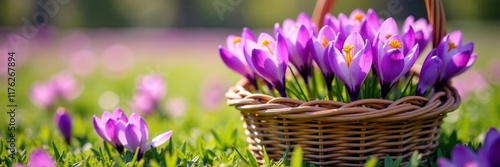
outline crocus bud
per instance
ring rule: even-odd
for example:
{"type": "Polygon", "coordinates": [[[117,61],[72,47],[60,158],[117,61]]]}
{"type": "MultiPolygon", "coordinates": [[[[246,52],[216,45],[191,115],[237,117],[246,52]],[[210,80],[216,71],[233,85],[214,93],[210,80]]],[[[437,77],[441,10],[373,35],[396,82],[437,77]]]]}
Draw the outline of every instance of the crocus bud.
{"type": "Polygon", "coordinates": [[[436,81],[441,71],[442,65],[442,61],[437,55],[437,51],[438,50],[434,49],[429,54],[425,60],[422,67],[417,88],[416,95],[419,96],[423,96],[430,87],[435,84],[436,81]]]}
{"type": "Polygon", "coordinates": [[[55,114],[55,122],[59,130],[63,136],[67,144],[70,144],[72,133],[72,122],[70,116],[64,108],[60,107],[61,108],[58,108],[55,114]]]}

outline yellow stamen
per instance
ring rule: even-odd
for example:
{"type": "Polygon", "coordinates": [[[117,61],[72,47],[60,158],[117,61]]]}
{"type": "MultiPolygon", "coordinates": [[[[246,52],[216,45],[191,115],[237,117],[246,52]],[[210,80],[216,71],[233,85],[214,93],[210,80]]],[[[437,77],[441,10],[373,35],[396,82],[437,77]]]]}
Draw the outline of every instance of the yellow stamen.
{"type": "Polygon", "coordinates": [[[324,48],[325,46],[325,49],[328,43],[328,39],[327,41],[326,36],[323,36],[323,39],[322,44],[324,48]]]}
{"type": "Polygon", "coordinates": [[[241,42],[241,37],[235,37],[233,41],[234,46],[235,45],[241,42]]]}
{"type": "Polygon", "coordinates": [[[354,47],[355,46],[350,45],[346,45],[343,47],[343,51],[344,53],[346,58],[345,58],[347,66],[349,67],[351,63],[353,58],[352,54],[354,47]]]}
{"type": "Polygon", "coordinates": [[[265,39],[264,41],[263,39],[262,46],[266,47],[271,54],[273,54],[273,52],[269,45],[270,45],[270,42],[269,41],[265,39]]]}
{"type": "Polygon", "coordinates": [[[457,45],[454,44],[456,43],[450,42],[449,41],[448,46],[449,46],[448,51],[449,52],[454,49],[457,48],[457,45]]]}
{"type": "Polygon", "coordinates": [[[389,44],[391,48],[396,49],[402,48],[402,43],[400,41],[396,40],[391,40],[389,44]]]}
{"type": "Polygon", "coordinates": [[[364,15],[360,13],[359,13],[355,15],[354,18],[356,20],[360,22],[362,22],[362,21],[364,17],[364,15]]]}
{"type": "Polygon", "coordinates": [[[391,34],[387,34],[387,35],[385,36],[387,40],[388,39],[393,36],[391,34]]]}

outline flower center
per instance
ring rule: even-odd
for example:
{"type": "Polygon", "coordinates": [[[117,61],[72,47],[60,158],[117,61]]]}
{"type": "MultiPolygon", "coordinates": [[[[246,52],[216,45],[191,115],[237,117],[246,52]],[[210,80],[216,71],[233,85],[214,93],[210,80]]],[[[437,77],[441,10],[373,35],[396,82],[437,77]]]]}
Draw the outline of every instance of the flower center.
{"type": "Polygon", "coordinates": [[[353,45],[346,45],[343,47],[343,51],[345,55],[345,58],[347,66],[350,67],[350,65],[352,61],[353,57],[352,58],[352,54],[354,47],[353,45]]]}
{"type": "Polygon", "coordinates": [[[327,45],[328,43],[328,39],[327,41],[326,36],[323,36],[323,39],[322,44],[325,49],[327,45]]]}
{"type": "Polygon", "coordinates": [[[356,20],[359,22],[363,22],[362,21],[364,17],[364,15],[360,13],[359,13],[355,15],[354,18],[356,20]]]}
{"type": "Polygon", "coordinates": [[[241,37],[236,37],[235,39],[234,37],[233,44],[235,45],[241,42],[241,37]]]}
{"type": "Polygon", "coordinates": [[[270,42],[269,41],[265,39],[264,41],[263,39],[262,46],[266,47],[271,54],[273,54],[273,52],[269,45],[270,45],[270,42]]]}
{"type": "Polygon", "coordinates": [[[398,40],[391,40],[389,44],[391,48],[396,49],[402,48],[402,43],[398,40]]]}
{"type": "Polygon", "coordinates": [[[449,46],[448,51],[449,52],[454,49],[458,47],[457,46],[455,43],[451,42],[449,42],[448,45],[449,46]]]}

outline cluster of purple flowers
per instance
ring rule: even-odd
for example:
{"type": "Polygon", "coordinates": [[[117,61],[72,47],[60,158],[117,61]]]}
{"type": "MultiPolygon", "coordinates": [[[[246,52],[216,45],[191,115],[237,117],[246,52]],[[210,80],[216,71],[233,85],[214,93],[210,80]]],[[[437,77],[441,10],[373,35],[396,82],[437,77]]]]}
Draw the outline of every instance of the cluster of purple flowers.
{"type": "Polygon", "coordinates": [[[45,82],[36,82],[32,87],[30,93],[30,97],[32,101],[36,106],[47,109],[53,107],[58,100],[71,100],[75,98],[80,94],[81,90],[80,86],[73,76],[67,73],[62,73],[52,77],[51,79],[45,82]]]}
{"type": "Polygon", "coordinates": [[[492,127],[487,133],[481,148],[476,155],[471,149],[467,147],[462,145],[456,145],[452,151],[451,161],[446,160],[448,159],[442,158],[438,159],[438,166],[441,167],[495,167],[500,166],[500,161],[499,157],[500,153],[500,134],[498,130],[492,127]]]}
{"type": "MultiPolygon", "coordinates": [[[[301,13],[296,20],[286,19],[281,26],[277,22],[274,27],[274,34],[261,33],[256,39],[249,28],[244,28],[241,36],[228,35],[226,47],[219,46],[219,52],[222,59],[228,67],[246,78],[258,89],[259,77],[278,91],[283,98],[287,96],[286,78],[288,74],[287,67],[291,64],[301,77],[307,87],[311,86],[310,82],[315,69],[319,69],[325,81],[327,91],[332,92],[332,82],[336,76],[346,87],[352,101],[357,100],[364,81],[369,76],[378,78],[380,89],[380,97],[387,98],[389,91],[400,81],[408,78],[409,71],[430,41],[433,27],[424,19],[416,20],[411,16],[406,19],[400,32],[394,18],[382,19],[371,9],[366,12],[359,10],[355,10],[348,16],[341,13],[337,17],[327,14],[324,20],[324,25],[319,28],[306,14],[301,13]]],[[[423,64],[415,95],[423,96],[431,87],[438,89],[447,84],[451,79],[467,70],[475,61],[476,55],[473,51],[474,43],[462,44],[462,35],[460,31],[455,31],[445,36],[439,45],[427,54],[423,64]]]]}
{"type": "Polygon", "coordinates": [[[172,136],[172,131],[168,131],[159,135],[151,140],[148,144],[149,136],[149,130],[147,125],[143,118],[138,115],[139,114],[134,113],[127,117],[119,107],[112,113],[108,112],[104,112],[101,118],[94,115],[93,118],[93,122],[94,128],[98,135],[114,147],[118,152],[122,153],[124,148],[133,153],[137,153],[135,152],[138,151],[138,158],[142,157],[146,151],[148,151],[152,147],[156,147],[166,142],[172,136]]]}
{"type": "Polygon", "coordinates": [[[155,74],[149,74],[151,75],[146,75],[140,78],[139,78],[136,89],[136,93],[133,98],[132,102],[132,106],[134,111],[142,115],[149,115],[154,111],[159,109],[159,105],[161,101],[165,96],[166,92],[166,84],[162,76],[155,74]]]}

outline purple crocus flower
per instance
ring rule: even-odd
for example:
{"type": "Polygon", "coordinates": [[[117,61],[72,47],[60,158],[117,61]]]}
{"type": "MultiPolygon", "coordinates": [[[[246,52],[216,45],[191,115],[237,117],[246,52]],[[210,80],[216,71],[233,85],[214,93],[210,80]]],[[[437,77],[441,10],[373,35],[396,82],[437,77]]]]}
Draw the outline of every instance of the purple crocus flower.
{"type": "Polygon", "coordinates": [[[339,19],[332,15],[331,13],[327,13],[324,18],[324,24],[325,26],[329,26],[334,32],[340,32],[340,23],[339,19]]]}
{"type": "Polygon", "coordinates": [[[138,150],[138,158],[140,159],[144,154],[147,151],[152,147],[156,147],[161,145],[167,141],[172,136],[172,131],[168,131],[153,138],[151,142],[147,144],[149,137],[149,132],[148,127],[145,121],[138,115],[134,113],[130,116],[129,121],[118,120],[116,127],[116,134],[121,144],[131,152],[134,153],[138,150]]]}
{"type": "Polygon", "coordinates": [[[31,100],[36,106],[47,109],[51,107],[54,103],[56,99],[56,97],[55,93],[54,93],[51,85],[46,83],[36,82],[32,87],[30,91],[30,98],[31,100]]]}
{"type": "Polygon", "coordinates": [[[477,155],[469,148],[462,145],[458,145],[454,147],[451,157],[451,162],[444,158],[438,158],[438,166],[441,167],[493,167],[500,166],[500,160],[497,155],[500,155],[500,134],[497,129],[490,128],[485,137],[482,148],[479,150],[477,155]]]}
{"type": "Polygon", "coordinates": [[[77,82],[73,77],[73,76],[68,73],[60,73],[60,74],[53,76],[50,81],[52,85],[54,93],[60,98],[63,99],[67,100],[71,100],[77,97],[80,93],[79,86],[77,82]]]}
{"type": "Polygon", "coordinates": [[[165,96],[166,92],[166,84],[164,79],[162,76],[155,74],[150,74],[152,75],[147,75],[142,77],[138,82],[137,87],[138,92],[145,94],[150,97],[155,101],[160,101],[165,96]]]}
{"type": "Polygon", "coordinates": [[[335,47],[336,45],[331,41],[327,46],[327,55],[325,55],[326,61],[330,63],[330,66],[336,75],[345,85],[349,93],[351,101],[357,100],[359,92],[360,92],[361,86],[369,72],[372,64],[372,57],[371,52],[370,45],[368,40],[364,40],[358,32],[354,32],[346,38],[346,41],[344,42],[342,51],[335,47]]]}
{"type": "Polygon", "coordinates": [[[422,18],[421,18],[416,21],[415,20],[413,16],[408,16],[410,17],[407,17],[403,25],[402,30],[403,30],[403,34],[405,34],[409,33],[410,27],[412,27],[414,31],[414,43],[415,43],[419,45],[419,53],[423,53],[422,52],[428,44],[431,38],[432,32],[432,25],[429,24],[426,19],[422,18]]]}
{"type": "Polygon", "coordinates": [[[69,144],[70,144],[72,133],[72,121],[70,116],[66,110],[66,109],[59,107],[61,108],[58,108],[55,114],[55,122],[59,130],[64,137],[66,143],[69,144]]]}
{"type": "Polygon", "coordinates": [[[116,134],[117,125],[118,121],[128,122],[128,118],[127,117],[120,108],[117,108],[113,113],[105,112],[103,113],[101,118],[100,118],[95,115],[93,117],[93,122],[94,128],[98,135],[102,138],[107,142],[117,149],[120,153],[123,152],[123,145],[119,140],[117,135],[116,134]]]}
{"type": "MultiPolygon", "coordinates": [[[[330,26],[326,25],[324,26],[323,26],[319,32],[317,37],[311,37],[311,38],[308,44],[311,52],[312,57],[314,61],[317,65],[321,71],[323,76],[324,77],[328,92],[332,92],[332,82],[334,78],[334,73],[329,63],[325,61],[325,55],[326,47],[330,41],[336,42],[335,41],[338,36],[336,34],[335,36],[335,31],[330,26]]],[[[338,46],[342,47],[342,43],[338,46]]]]}
{"type": "Polygon", "coordinates": [[[397,26],[395,22],[392,18],[390,18],[383,22],[373,44],[373,53],[374,67],[379,79],[381,86],[381,94],[382,98],[386,98],[390,90],[399,79],[405,75],[411,68],[415,63],[418,57],[418,44],[411,46],[406,46],[406,42],[405,44],[404,41],[413,41],[413,31],[411,27],[408,34],[405,34],[406,38],[402,40],[397,33],[397,26]],[[404,54],[406,49],[411,48],[408,54],[404,54]]]}
{"type": "Polygon", "coordinates": [[[223,61],[229,68],[248,79],[252,83],[257,90],[256,75],[251,67],[245,58],[244,49],[244,44],[246,40],[255,41],[255,39],[250,29],[245,27],[243,29],[241,37],[232,35],[228,36],[226,41],[227,43],[227,49],[219,45],[219,53],[223,61]]]}
{"type": "MultiPolygon", "coordinates": [[[[27,167],[56,167],[56,163],[49,153],[48,153],[44,150],[40,148],[37,148],[32,151],[29,157],[27,167]]],[[[25,167],[24,165],[20,164],[16,164],[15,167],[25,167]]]]}
{"type": "Polygon", "coordinates": [[[252,49],[251,60],[254,67],[258,74],[260,74],[264,79],[273,84],[273,85],[278,91],[282,97],[286,97],[285,84],[285,79],[286,71],[288,63],[288,51],[285,39],[281,34],[277,34],[277,40],[274,44],[273,42],[266,39],[261,40],[260,37],[258,45],[260,45],[263,47],[255,47],[252,49]]]}
{"type": "Polygon", "coordinates": [[[310,31],[303,25],[299,25],[298,28],[291,29],[289,32],[283,31],[278,30],[278,34],[284,34],[283,36],[286,42],[288,50],[289,56],[289,60],[294,66],[302,77],[307,85],[309,84],[308,78],[311,74],[311,66],[312,60],[309,49],[307,46],[307,44],[310,39],[310,31]]]}
{"type": "Polygon", "coordinates": [[[153,111],[158,108],[158,105],[165,95],[166,91],[165,82],[162,76],[155,74],[151,74],[142,77],[138,80],[137,87],[137,93],[133,99],[133,108],[138,112],[142,114],[149,114],[153,111]]]}
{"type": "Polygon", "coordinates": [[[380,27],[380,23],[379,19],[377,15],[373,9],[369,9],[366,13],[362,10],[358,9],[354,9],[348,17],[341,13],[338,18],[340,27],[339,29],[340,35],[339,41],[344,41],[348,35],[354,32],[360,32],[361,36],[365,39],[367,39],[372,43],[374,37],[380,27]]]}
{"type": "Polygon", "coordinates": [[[471,67],[474,63],[476,59],[477,55],[473,52],[474,44],[473,42],[467,43],[469,44],[462,45],[462,35],[461,31],[455,31],[445,36],[438,46],[438,56],[442,59],[443,63],[443,67],[438,80],[438,87],[444,86],[450,79],[462,73],[471,67]]]}
{"type": "Polygon", "coordinates": [[[423,96],[430,87],[435,84],[436,81],[438,77],[442,67],[442,61],[437,55],[437,50],[433,49],[426,58],[422,66],[416,93],[417,96],[423,96]]]}

